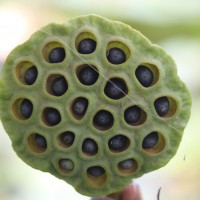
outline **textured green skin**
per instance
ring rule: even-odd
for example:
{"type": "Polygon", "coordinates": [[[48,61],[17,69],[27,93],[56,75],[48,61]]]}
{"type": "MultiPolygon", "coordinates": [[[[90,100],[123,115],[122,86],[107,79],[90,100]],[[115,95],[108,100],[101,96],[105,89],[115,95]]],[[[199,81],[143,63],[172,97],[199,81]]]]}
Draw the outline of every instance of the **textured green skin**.
{"type": "Polygon", "coordinates": [[[109,194],[120,190],[129,184],[133,179],[153,170],[157,169],[165,165],[175,155],[182,137],[183,131],[190,117],[191,100],[190,95],[186,87],[177,75],[176,66],[172,58],[159,47],[150,43],[141,33],[122,23],[111,21],[95,15],[77,17],[64,24],[50,24],[38,31],[25,43],[17,47],[11,52],[6,61],[2,70],[0,80],[0,114],[3,125],[5,129],[12,141],[13,148],[21,159],[34,168],[50,173],[74,186],[79,193],[90,196],[99,196],[109,194]],[[137,66],[143,63],[150,63],[157,66],[160,73],[158,82],[154,85],[148,88],[142,87],[135,77],[134,73],[137,66]],[[130,49],[130,56],[126,62],[116,66],[109,63],[106,58],[106,44],[116,40],[121,41],[130,49]],[[104,87],[107,81],[104,77],[110,78],[113,77],[123,77],[128,87],[128,96],[118,100],[113,100],[106,97],[104,93],[104,87]],[[31,61],[38,67],[38,77],[35,83],[31,86],[22,84],[15,75],[15,67],[21,61],[31,61]],[[45,61],[41,52],[42,48],[50,41],[57,41],[61,43],[66,50],[67,57],[62,63],[52,64],[45,61]],[[85,64],[84,60],[97,67],[100,73],[98,81],[93,85],[88,87],[81,84],[77,79],[75,72],[76,67],[80,64],[85,64]],[[48,74],[59,73],[66,77],[68,84],[68,90],[65,95],[58,97],[52,96],[46,92],[45,86],[48,74]],[[83,31],[91,32],[96,36],[97,47],[94,53],[87,55],[78,55],[75,46],[75,40],[78,34],[83,31]],[[145,152],[142,148],[142,141],[145,135],[153,131],[160,131],[165,139],[165,148],[160,152],[152,155],[145,152]],[[157,115],[153,103],[156,98],[167,95],[176,99],[177,105],[177,111],[172,117],[166,118],[162,118],[157,115]],[[147,119],[145,123],[139,126],[131,126],[126,124],[123,117],[123,113],[126,108],[134,104],[139,105],[147,114],[147,119]],[[31,100],[34,106],[31,118],[27,120],[21,120],[16,118],[12,112],[12,103],[19,98],[27,98],[31,100]],[[104,131],[99,131],[94,128],[92,123],[93,117],[97,111],[104,108],[108,110],[114,115],[114,125],[110,130],[104,131]],[[122,153],[111,153],[108,147],[108,140],[116,134],[123,134],[129,137],[131,141],[130,147],[122,153]],[[70,112],[69,105],[72,100],[80,96],[86,97],[89,102],[88,110],[82,120],[76,120],[70,112]],[[43,153],[36,153],[32,152],[27,143],[28,134],[36,132],[46,137],[48,145],[47,151],[43,153]],[[53,127],[47,127],[41,120],[41,114],[44,107],[54,107],[58,109],[62,117],[61,123],[53,127]],[[86,175],[88,167],[96,165],[102,166],[105,169],[107,176],[106,182],[102,185],[96,186],[90,182],[86,175]],[[71,147],[65,149],[59,146],[56,142],[56,137],[61,131],[72,130],[75,134],[75,142],[71,147]],[[98,154],[94,156],[90,157],[83,155],[81,148],[82,141],[89,137],[95,139],[99,148],[98,154]],[[136,171],[132,174],[128,175],[123,174],[118,171],[117,164],[121,161],[129,158],[133,158],[137,161],[138,167],[136,171]],[[71,159],[74,163],[74,168],[72,172],[66,175],[59,170],[57,162],[59,158],[64,158],[71,159]]]}

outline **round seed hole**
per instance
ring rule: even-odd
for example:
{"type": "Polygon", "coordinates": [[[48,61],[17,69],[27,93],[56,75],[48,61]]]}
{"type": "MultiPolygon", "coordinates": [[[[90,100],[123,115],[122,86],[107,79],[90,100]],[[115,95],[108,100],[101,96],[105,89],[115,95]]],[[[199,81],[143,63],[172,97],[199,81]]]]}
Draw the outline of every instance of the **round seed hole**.
{"type": "Polygon", "coordinates": [[[47,149],[47,142],[44,136],[40,135],[41,134],[33,133],[35,134],[31,134],[28,138],[28,145],[33,152],[38,153],[44,153],[47,149]]]}
{"type": "Polygon", "coordinates": [[[77,50],[80,54],[89,54],[93,53],[96,49],[96,39],[94,35],[92,33],[88,32],[84,32],[80,33],[77,37],[75,41],[75,45],[77,50]]]}
{"type": "Polygon", "coordinates": [[[69,173],[73,171],[74,165],[73,161],[69,159],[60,159],[58,162],[59,167],[61,171],[65,173],[69,173]]]}
{"type": "Polygon", "coordinates": [[[38,75],[38,71],[36,67],[34,66],[32,66],[26,70],[24,76],[25,83],[28,85],[30,85],[34,84],[34,83],[36,80],[38,75]]]}
{"type": "Polygon", "coordinates": [[[121,152],[125,150],[129,147],[130,143],[130,142],[129,138],[123,135],[119,134],[120,135],[117,135],[111,138],[108,143],[109,149],[114,152],[121,152]]]}
{"type": "Polygon", "coordinates": [[[28,61],[22,61],[24,62],[20,62],[16,67],[15,70],[15,74],[17,78],[22,84],[27,85],[33,85],[35,82],[38,76],[38,71],[36,66],[32,63],[28,61]]]}
{"type": "Polygon", "coordinates": [[[104,131],[109,129],[113,126],[114,120],[113,116],[109,111],[103,110],[99,110],[101,111],[98,111],[94,117],[93,122],[94,127],[101,131],[104,131]]]}
{"type": "Polygon", "coordinates": [[[107,58],[110,63],[118,65],[119,64],[121,64],[125,62],[126,60],[126,56],[123,50],[119,48],[116,47],[114,48],[109,49],[108,53],[107,51],[107,58]]]}
{"type": "Polygon", "coordinates": [[[142,64],[144,65],[139,65],[136,70],[135,73],[137,79],[143,87],[149,87],[153,85],[157,82],[159,77],[159,73],[158,69],[155,65],[149,64],[142,64]]]}
{"type": "Polygon", "coordinates": [[[116,41],[111,41],[113,42],[110,42],[107,46],[106,56],[108,61],[112,64],[117,65],[124,63],[128,59],[130,55],[130,51],[126,45],[120,42],[116,41]]]}
{"type": "Polygon", "coordinates": [[[88,106],[88,100],[86,98],[82,97],[77,97],[79,98],[76,98],[73,102],[71,106],[71,110],[75,118],[79,120],[83,118],[87,110],[88,106]]]}
{"type": "Polygon", "coordinates": [[[82,146],[82,150],[86,155],[91,156],[96,155],[98,151],[98,147],[96,142],[92,139],[90,138],[88,138],[84,140],[82,146]]]}
{"type": "Polygon", "coordinates": [[[88,38],[84,38],[86,39],[81,40],[78,46],[78,52],[82,54],[90,54],[94,52],[96,48],[96,41],[93,41],[95,40],[88,38]]]}
{"type": "Polygon", "coordinates": [[[29,119],[31,117],[33,110],[33,105],[31,101],[27,99],[18,99],[18,101],[17,99],[13,105],[12,110],[14,114],[18,119],[23,120],[29,119]]]}
{"type": "Polygon", "coordinates": [[[57,42],[51,42],[47,44],[43,49],[42,54],[45,60],[48,62],[53,64],[54,63],[58,63],[63,62],[66,57],[66,53],[64,48],[63,45],[57,42]]]}
{"type": "Polygon", "coordinates": [[[49,62],[52,63],[57,63],[62,62],[65,58],[65,52],[64,48],[60,47],[55,47],[57,48],[54,48],[50,51],[49,56],[49,62]]]}
{"type": "Polygon", "coordinates": [[[118,170],[119,170],[121,174],[128,175],[134,173],[137,169],[138,168],[136,160],[131,158],[132,159],[127,159],[120,162],[119,162],[118,166],[118,170]]]}
{"type": "Polygon", "coordinates": [[[61,96],[65,94],[68,89],[68,84],[64,76],[56,74],[52,74],[54,75],[50,75],[47,80],[46,85],[46,89],[49,94],[56,96],[61,96]]]}
{"type": "Polygon", "coordinates": [[[74,142],[75,138],[75,134],[74,133],[70,131],[65,131],[67,132],[64,132],[59,135],[57,140],[59,145],[60,146],[64,148],[68,148],[72,146],[74,142]]]}
{"type": "Polygon", "coordinates": [[[91,166],[93,167],[89,167],[87,170],[87,175],[88,179],[93,187],[98,187],[102,185],[106,182],[107,176],[105,170],[105,169],[100,166],[91,166]]]}
{"type": "Polygon", "coordinates": [[[162,97],[157,98],[154,102],[154,107],[156,111],[159,116],[165,118],[170,117],[174,115],[177,109],[177,105],[175,100],[174,99],[169,97],[164,96],[162,97]]]}
{"type": "Polygon", "coordinates": [[[124,118],[127,124],[134,126],[137,126],[143,124],[146,120],[147,116],[144,110],[139,107],[140,106],[135,105],[133,106],[131,106],[126,109],[124,113],[124,118]]]}
{"type": "Polygon", "coordinates": [[[156,132],[152,132],[150,133],[146,136],[145,137],[143,140],[142,145],[143,150],[147,153],[151,154],[155,154],[161,152],[165,146],[165,142],[164,138],[160,133],[156,132]]]}
{"type": "Polygon", "coordinates": [[[83,85],[90,86],[94,84],[98,80],[99,74],[97,68],[91,65],[82,65],[78,67],[76,71],[76,76],[77,74],[78,79],[83,85]]]}
{"type": "Polygon", "coordinates": [[[30,100],[26,99],[25,99],[21,102],[20,107],[20,112],[22,116],[26,119],[30,118],[33,110],[33,106],[30,100]]]}
{"type": "Polygon", "coordinates": [[[106,96],[114,100],[117,100],[123,98],[126,94],[127,96],[128,91],[127,86],[124,80],[120,78],[111,78],[107,83],[104,89],[104,92],[106,96]]]}
{"type": "Polygon", "coordinates": [[[61,116],[58,110],[57,109],[48,107],[49,108],[45,108],[42,114],[42,119],[44,123],[48,126],[54,126],[60,123],[61,121],[61,116]]]}

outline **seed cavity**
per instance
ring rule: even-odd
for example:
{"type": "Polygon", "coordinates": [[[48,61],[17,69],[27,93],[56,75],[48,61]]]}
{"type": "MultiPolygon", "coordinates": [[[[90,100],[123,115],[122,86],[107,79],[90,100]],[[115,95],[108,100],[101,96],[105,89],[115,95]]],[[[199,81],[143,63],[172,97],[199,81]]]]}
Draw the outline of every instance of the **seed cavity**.
{"type": "Polygon", "coordinates": [[[91,65],[81,65],[83,66],[79,66],[76,71],[77,76],[79,81],[84,85],[89,86],[93,85],[98,80],[99,74],[97,68],[91,65]]]}
{"type": "Polygon", "coordinates": [[[143,150],[144,149],[148,149],[153,148],[158,142],[159,137],[158,139],[158,133],[157,132],[153,132],[149,134],[144,138],[142,145],[143,150]]]}
{"type": "Polygon", "coordinates": [[[31,134],[28,138],[28,145],[33,152],[38,153],[44,153],[47,149],[47,142],[45,137],[37,133],[33,133],[35,134],[31,134]]]}
{"type": "Polygon", "coordinates": [[[93,122],[94,127],[98,129],[99,130],[104,131],[109,129],[113,126],[114,120],[113,116],[109,111],[105,110],[102,110],[98,111],[94,117],[93,122]]]}
{"type": "Polygon", "coordinates": [[[106,96],[114,100],[117,100],[123,98],[126,94],[127,96],[128,91],[127,86],[124,80],[120,78],[111,78],[107,83],[104,89],[104,92],[106,96]]]}
{"type": "Polygon", "coordinates": [[[65,56],[65,52],[64,48],[60,47],[55,47],[57,48],[52,49],[49,54],[49,62],[52,63],[58,63],[62,62],[65,58],[66,54],[65,56]]]}
{"type": "Polygon", "coordinates": [[[74,169],[74,164],[72,160],[68,159],[60,159],[58,163],[60,170],[65,173],[69,173],[73,171],[72,170],[74,169]]]}
{"type": "Polygon", "coordinates": [[[131,158],[132,159],[127,159],[120,162],[119,161],[118,168],[121,174],[126,175],[128,175],[134,173],[137,169],[138,168],[136,160],[131,158]]]}
{"type": "Polygon", "coordinates": [[[50,108],[45,108],[42,115],[42,119],[44,123],[48,126],[54,126],[60,123],[61,121],[61,116],[58,110],[54,108],[52,108],[48,107],[50,108]]]}
{"type": "Polygon", "coordinates": [[[93,53],[96,49],[97,42],[96,41],[95,35],[90,32],[82,32],[76,37],[75,44],[76,50],[81,54],[89,54],[93,53]]]}
{"type": "Polygon", "coordinates": [[[137,68],[135,73],[138,80],[141,84],[142,86],[147,87],[151,86],[152,82],[153,84],[153,79],[154,79],[152,71],[147,67],[145,66],[140,66],[137,68]]]}
{"type": "Polygon", "coordinates": [[[89,167],[87,170],[87,176],[89,183],[90,181],[91,187],[98,188],[102,185],[106,183],[107,177],[107,176],[106,172],[104,168],[99,166],[91,166],[93,167],[89,167]]]}
{"type": "Polygon", "coordinates": [[[149,154],[155,154],[159,153],[164,149],[165,145],[165,140],[162,134],[158,132],[154,131],[155,132],[152,132],[145,136],[142,143],[142,147],[145,152],[149,154]]]}
{"type": "Polygon", "coordinates": [[[75,99],[72,104],[71,109],[72,112],[75,118],[79,120],[83,118],[87,110],[88,106],[88,100],[85,98],[83,97],[79,97],[75,99]]]}
{"type": "Polygon", "coordinates": [[[57,74],[53,74],[49,76],[46,83],[46,89],[48,93],[54,96],[61,96],[65,94],[68,89],[68,84],[64,76],[57,74]]]}
{"type": "Polygon", "coordinates": [[[116,47],[114,48],[109,49],[109,51],[107,53],[107,58],[109,62],[116,65],[124,63],[126,60],[126,55],[122,49],[116,47]]]}
{"type": "Polygon", "coordinates": [[[52,84],[52,91],[55,96],[60,96],[64,94],[67,90],[68,89],[68,85],[65,78],[63,77],[59,77],[55,79],[52,84]]]}
{"type": "Polygon", "coordinates": [[[84,140],[82,146],[82,151],[87,154],[87,155],[92,156],[96,154],[97,154],[98,150],[98,148],[97,144],[93,139],[89,138],[88,138],[84,140]]]}
{"type": "Polygon", "coordinates": [[[159,71],[157,67],[155,65],[151,64],[142,64],[138,66],[135,72],[135,75],[137,79],[142,86],[147,88],[154,85],[155,84],[156,84],[159,78],[159,71]]]}
{"type": "Polygon", "coordinates": [[[136,105],[132,106],[131,106],[126,109],[124,113],[124,118],[127,124],[134,126],[140,125],[144,123],[146,120],[147,116],[145,112],[140,107],[136,105]]]}
{"type": "Polygon", "coordinates": [[[129,138],[123,135],[119,134],[120,135],[117,135],[111,138],[108,143],[109,149],[114,152],[121,152],[125,150],[129,147],[130,143],[130,142],[129,138]]]}
{"type": "Polygon", "coordinates": [[[38,71],[36,67],[34,66],[32,66],[26,70],[24,76],[25,83],[28,85],[30,85],[34,84],[34,83],[36,80],[38,75],[38,71]]]}
{"type": "Polygon", "coordinates": [[[165,97],[161,97],[155,100],[154,105],[156,111],[159,116],[162,117],[164,116],[169,112],[170,108],[170,104],[168,98],[164,96],[165,97]]]}
{"type": "Polygon", "coordinates": [[[78,45],[78,52],[82,54],[90,54],[94,52],[96,48],[96,41],[90,38],[86,38],[82,40],[81,40],[79,44],[78,45]]]}
{"type": "Polygon", "coordinates": [[[98,166],[94,166],[87,169],[89,170],[87,170],[88,174],[90,174],[92,176],[97,177],[102,176],[105,172],[105,171],[102,167],[98,166]]]}
{"type": "Polygon", "coordinates": [[[74,133],[70,131],[68,131],[61,133],[58,137],[58,142],[59,146],[63,147],[64,148],[68,148],[72,146],[74,142],[75,138],[75,134],[74,133]]]}
{"type": "Polygon", "coordinates": [[[51,42],[45,45],[45,46],[42,51],[43,58],[49,63],[55,64],[56,63],[60,63],[64,61],[66,57],[66,53],[65,49],[61,43],[57,42],[53,42],[55,41],[51,42]]]}
{"type": "Polygon", "coordinates": [[[21,103],[20,108],[20,112],[22,116],[26,119],[30,118],[32,114],[33,109],[33,105],[30,100],[26,99],[24,99],[21,103]]]}
{"type": "Polygon", "coordinates": [[[36,65],[34,63],[27,61],[23,61],[19,63],[18,63],[14,69],[15,69],[14,74],[15,72],[15,75],[18,80],[19,81],[23,84],[26,85],[33,85],[35,83],[38,76],[38,71],[36,65]]]}

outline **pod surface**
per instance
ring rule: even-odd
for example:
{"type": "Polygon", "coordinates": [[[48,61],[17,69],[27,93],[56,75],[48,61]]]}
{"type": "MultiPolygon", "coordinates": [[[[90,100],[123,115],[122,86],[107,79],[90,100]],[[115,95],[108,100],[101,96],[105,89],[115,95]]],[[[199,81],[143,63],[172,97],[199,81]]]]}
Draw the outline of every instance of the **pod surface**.
{"type": "Polygon", "coordinates": [[[13,148],[21,159],[34,168],[50,173],[72,185],[79,193],[90,196],[101,196],[118,191],[125,187],[135,178],[166,165],[175,154],[181,141],[184,129],[189,119],[191,106],[191,100],[190,95],[184,83],[177,77],[176,65],[171,57],[161,48],[153,44],[139,32],[124,24],[94,15],[76,17],[63,24],[50,24],[34,33],[28,41],[14,49],[7,58],[2,70],[0,80],[0,115],[2,123],[12,142],[13,148]],[[81,114],[76,114],[73,107],[79,99],[84,99],[87,104],[80,104],[81,114]],[[29,102],[26,106],[26,110],[31,110],[27,118],[21,111],[21,106],[25,100],[29,102]],[[59,88],[64,88],[57,96],[53,87],[60,77],[59,88]],[[134,110],[128,108],[136,107],[140,110],[136,118],[134,110]],[[98,120],[94,117],[103,112],[109,115],[99,115],[98,120]],[[27,71],[32,78],[27,82],[27,71]],[[142,71],[141,65],[148,72],[142,71]],[[157,136],[152,138],[152,133],[157,136]]]}

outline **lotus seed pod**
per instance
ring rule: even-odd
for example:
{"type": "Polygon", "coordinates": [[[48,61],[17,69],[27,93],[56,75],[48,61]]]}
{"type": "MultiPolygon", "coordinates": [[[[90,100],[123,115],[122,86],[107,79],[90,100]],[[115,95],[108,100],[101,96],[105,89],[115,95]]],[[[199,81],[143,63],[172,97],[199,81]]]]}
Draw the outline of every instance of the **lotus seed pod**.
{"type": "Polygon", "coordinates": [[[187,88],[177,75],[176,65],[172,58],[161,48],[151,42],[139,32],[125,24],[93,15],[74,18],[63,24],[50,24],[33,34],[29,40],[15,48],[8,56],[1,71],[0,82],[0,115],[2,123],[12,142],[13,148],[21,159],[34,168],[50,173],[72,185],[79,193],[89,196],[104,196],[121,190],[130,184],[132,180],[147,173],[165,166],[176,153],[182,138],[183,133],[189,119],[191,107],[191,98],[187,88]]]}

